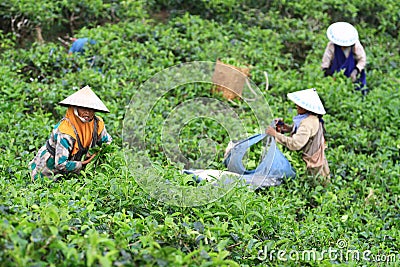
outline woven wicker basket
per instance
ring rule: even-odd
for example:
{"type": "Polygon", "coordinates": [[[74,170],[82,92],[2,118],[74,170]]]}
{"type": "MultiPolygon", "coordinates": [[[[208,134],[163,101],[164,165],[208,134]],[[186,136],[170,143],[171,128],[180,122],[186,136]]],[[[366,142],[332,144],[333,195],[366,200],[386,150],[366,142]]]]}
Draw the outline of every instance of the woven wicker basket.
{"type": "Polygon", "coordinates": [[[230,100],[241,97],[246,80],[250,74],[250,68],[241,68],[224,63],[219,60],[217,61],[213,75],[212,80],[213,83],[212,92],[222,92],[224,97],[230,100]]]}

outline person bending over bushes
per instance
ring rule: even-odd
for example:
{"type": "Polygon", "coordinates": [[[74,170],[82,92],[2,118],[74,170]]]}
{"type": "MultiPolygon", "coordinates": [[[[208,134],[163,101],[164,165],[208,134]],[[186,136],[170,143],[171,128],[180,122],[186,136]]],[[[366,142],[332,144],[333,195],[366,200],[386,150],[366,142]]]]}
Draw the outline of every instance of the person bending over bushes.
{"type": "Polygon", "coordinates": [[[321,66],[325,76],[331,76],[336,72],[344,71],[344,75],[351,78],[352,82],[356,84],[356,90],[360,90],[364,96],[368,91],[366,87],[366,77],[365,68],[367,60],[364,48],[359,40],[358,32],[354,26],[346,22],[337,22],[330,25],[327,30],[327,36],[329,40],[322,58],[322,62],[321,66]]]}
{"type": "Polygon", "coordinates": [[[307,89],[287,94],[288,98],[296,104],[297,114],[293,119],[294,125],[289,125],[283,122],[283,119],[279,118],[275,119],[276,129],[270,126],[266,129],[266,134],[275,137],[277,142],[285,146],[290,150],[297,150],[302,151],[302,157],[306,164],[308,174],[314,177],[319,176],[324,177],[322,182],[323,186],[329,183],[330,170],[325,155],[324,151],[326,147],[324,133],[325,135],[324,121],[323,123],[322,117],[326,112],[320,99],[315,89],[307,89]],[[290,132],[290,136],[283,135],[290,132]]]}
{"type": "Polygon", "coordinates": [[[100,146],[104,143],[109,145],[112,141],[112,137],[107,132],[103,120],[99,117],[95,115],[95,111],[102,112],[110,112],[104,104],[91,89],[88,85],[58,103],[68,107],[65,116],[54,128],[50,136],[45,145],[40,148],[37,154],[29,164],[32,181],[42,177],[52,177],[58,174],[77,173],[94,158],[95,154],[89,155],[89,149],[96,146],[100,146]],[[85,155],[86,159],[81,161],[85,155]]]}

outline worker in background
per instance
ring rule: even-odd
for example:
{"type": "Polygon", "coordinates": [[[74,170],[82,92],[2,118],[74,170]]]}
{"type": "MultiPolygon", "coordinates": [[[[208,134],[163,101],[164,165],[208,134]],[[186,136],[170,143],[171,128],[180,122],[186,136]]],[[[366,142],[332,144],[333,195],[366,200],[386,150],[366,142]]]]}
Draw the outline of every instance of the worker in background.
{"type": "Polygon", "coordinates": [[[367,60],[364,48],[359,40],[358,32],[354,26],[346,22],[337,22],[330,25],[327,30],[327,36],[329,40],[322,58],[322,62],[321,66],[325,76],[331,76],[336,72],[344,71],[344,75],[351,78],[352,82],[356,84],[356,90],[360,90],[365,95],[368,91],[366,87],[366,77],[365,68],[367,60]]]}

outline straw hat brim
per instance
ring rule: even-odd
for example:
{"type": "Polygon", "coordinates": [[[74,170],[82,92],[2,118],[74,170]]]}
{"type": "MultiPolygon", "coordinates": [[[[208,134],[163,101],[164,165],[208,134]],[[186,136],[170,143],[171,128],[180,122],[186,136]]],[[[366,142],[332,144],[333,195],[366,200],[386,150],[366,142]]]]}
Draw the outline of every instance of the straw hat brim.
{"type": "Polygon", "coordinates": [[[316,114],[322,115],[326,114],[326,112],[320,98],[319,97],[315,89],[311,88],[312,89],[308,89],[295,92],[287,94],[288,98],[294,102],[294,103],[308,111],[312,112],[316,114]]]}
{"type": "Polygon", "coordinates": [[[346,22],[337,22],[330,25],[327,30],[327,36],[330,41],[340,46],[350,46],[355,44],[358,40],[359,39],[358,32],[355,27],[350,24],[346,22]]]}
{"type": "Polygon", "coordinates": [[[103,112],[107,113],[111,112],[108,109],[100,99],[91,89],[89,86],[86,86],[81,89],[68,97],[59,103],[60,105],[65,106],[71,106],[82,107],[92,109],[99,112],[103,112]]]}

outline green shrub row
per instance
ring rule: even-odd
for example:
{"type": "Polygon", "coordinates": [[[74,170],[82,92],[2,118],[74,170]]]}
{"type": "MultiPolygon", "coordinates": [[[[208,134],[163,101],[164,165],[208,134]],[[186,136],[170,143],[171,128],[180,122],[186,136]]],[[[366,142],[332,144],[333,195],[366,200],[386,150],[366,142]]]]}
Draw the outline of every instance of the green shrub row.
{"type": "MultiPolygon", "coordinates": [[[[342,74],[323,79],[319,65],[326,42],[325,29],[331,23],[328,11],[339,16],[344,7],[332,2],[266,2],[263,10],[257,1],[203,1],[195,5],[185,1],[148,2],[155,12],[167,7],[173,16],[163,23],[141,17],[93,28],[87,25],[75,34],[79,37],[89,37],[99,41],[81,56],[68,56],[66,48],[56,42],[36,43],[25,49],[15,47],[15,39],[4,32],[1,36],[0,96],[0,191],[0,266],[239,266],[292,265],[329,266],[333,264],[374,266],[374,262],[337,259],[285,261],[259,259],[260,250],[322,250],[336,247],[339,239],[347,240],[347,248],[362,251],[370,250],[373,254],[390,255],[399,253],[399,142],[397,126],[400,122],[399,105],[399,56],[396,49],[397,39],[389,30],[396,16],[395,12],[386,18],[386,26],[374,26],[397,2],[365,4],[377,8],[376,14],[371,13],[356,25],[368,56],[367,81],[371,92],[364,98],[342,74]],[[196,61],[214,61],[218,58],[233,65],[250,67],[252,80],[261,90],[274,116],[285,117],[289,123],[295,112],[294,105],[285,97],[288,92],[315,87],[323,99],[328,113],[325,117],[328,145],[327,156],[332,172],[332,185],[326,188],[312,185],[307,179],[300,155],[280,147],[297,171],[297,177],[279,186],[255,192],[245,187],[238,187],[214,202],[203,206],[188,208],[171,206],[149,196],[137,183],[122,149],[122,129],[128,106],[135,107],[133,96],[140,97],[142,84],[164,69],[182,63],[196,61]],[[54,124],[63,116],[65,109],[55,104],[86,84],[90,85],[104,101],[111,112],[103,115],[107,129],[114,138],[111,151],[77,176],[55,182],[46,180],[30,183],[27,164],[47,138],[54,124]],[[96,55],[94,68],[87,61],[87,57],[96,55]],[[268,73],[269,89],[265,89],[264,71],[268,73]],[[259,14],[263,20],[256,20],[253,14],[259,14]],[[191,12],[177,12],[187,9],[191,12]]],[[[185,185],[187,178],[176,175],[164,159],[162,141],[159,133],[165,117],[172,108],[189,99],[200,96],[222,99],[201,86],[187,86],[170,92],[156,103],[149,118],[147,138],[153,159],[165,168],[164,178],[185,185]]],[[[230,137],[215,121],[194,120],[181,130],[180,146],[194,159],[199,156],[198,149],[199,140],[205,133],[217,143],[220,150],[212,167],[221,168],[222,155],[230,137]]],[[[246,103],[236,100],[232,107],[239,109],[250,133],[257,130],[246,103]]],[[[249,153],[249,164],[255,165],[261,152],[256,148],[249,153]]],[[[140,2],[125,1],[118,4],[135,5],[140,2]]],[[[134,9],[124,9],[125,14],[133,14],[134,9]]],[[[361,10],[361,5],[353,1],[354,6],[361,10]]]]}

